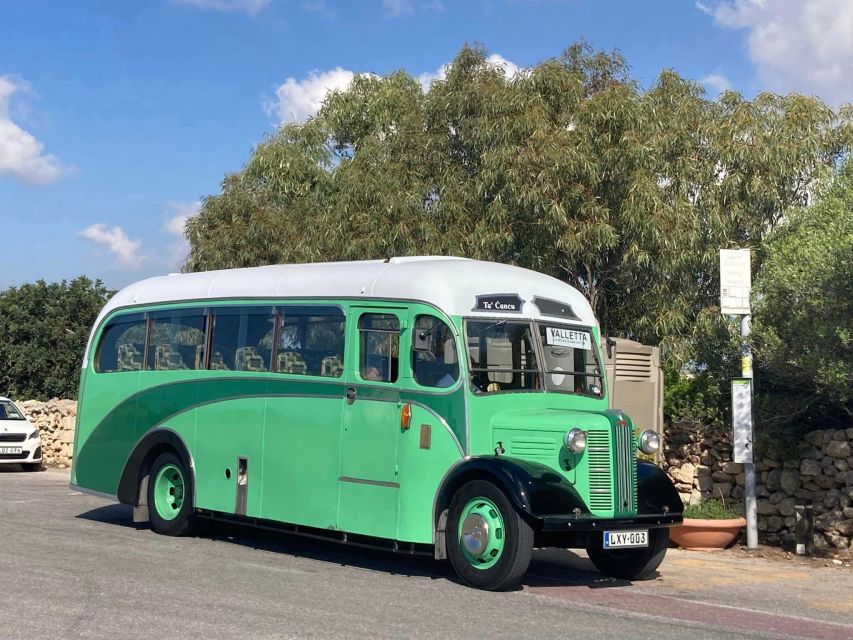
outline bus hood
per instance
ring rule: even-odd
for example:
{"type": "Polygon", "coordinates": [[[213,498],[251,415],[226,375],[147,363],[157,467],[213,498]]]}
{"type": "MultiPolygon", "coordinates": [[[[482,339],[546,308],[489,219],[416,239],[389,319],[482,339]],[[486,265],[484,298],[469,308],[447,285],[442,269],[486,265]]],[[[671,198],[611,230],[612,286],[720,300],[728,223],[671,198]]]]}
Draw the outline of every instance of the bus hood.
{"type": "Polygon", "coordinates": [[[573,428],[579,428],[583,430],[609,428],[611,421],[607,414],[603,413],[587,411],[578,411],[563,409],[545,409],[514,410],[497,413],[492,420],[492,430],[503,430],[557,433],[561,435],[573,428]]]}

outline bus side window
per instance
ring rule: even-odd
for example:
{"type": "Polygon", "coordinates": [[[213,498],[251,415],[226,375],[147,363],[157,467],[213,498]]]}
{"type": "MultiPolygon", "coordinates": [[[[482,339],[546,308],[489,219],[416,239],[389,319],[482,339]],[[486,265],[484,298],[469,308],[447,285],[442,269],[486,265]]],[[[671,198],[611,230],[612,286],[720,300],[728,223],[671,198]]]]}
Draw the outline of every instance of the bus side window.
{"type": "Polygon", "coordinates": [[[359,317],[359,372],[362,379],[367,381],[382,382],[396,382],[398,375],[400,324],[396,316],[388,314],[365,313],[359,317]]]}
{"type": "Polygon", "coordinates": [[[213,309],[213,323],[211,341],[211,352],[210,367],[223,370],[261,372],[270,371],[271,357],[273,349],[275,314],[271,307],[222,307],[213,309]]]}
{"type": "Polygon", "coordinates": [[[276,358],[277,371],[290,374],[315,375],[327,377],[340,377],[343,373],[343,363],[345,336],[345,319],[340,308],[335,307],[305,306],[282,307],[276,358]]]}
{"type": "Polygon", "coordinates": [[[147,324],[143,314],[137,313],[116,318],[110,321],[102,333],[100,342],[97,349],[95,361],[95,370],[100,373],[113,372],[138,371],[142,370],[143,366],[147,324]]]}
{"type": "Polygon", "coordinates": [[[444,388],[452,386],[458,378],[459,370],[456,348],[453,335],[449,327],[443,321],[428,315],[417,316],[413,330],[412,347],[412,363],[413,375],[417,383],[423,386],[438,388],[444,388]]]}
{"type": "Polygon", "coordinates": [[[199,368],[198,352],[204,349],[207,317],[201,309],[155,312],[151,314],[151,331],[148,343],[147,370],[191,370],[199,368]]]}

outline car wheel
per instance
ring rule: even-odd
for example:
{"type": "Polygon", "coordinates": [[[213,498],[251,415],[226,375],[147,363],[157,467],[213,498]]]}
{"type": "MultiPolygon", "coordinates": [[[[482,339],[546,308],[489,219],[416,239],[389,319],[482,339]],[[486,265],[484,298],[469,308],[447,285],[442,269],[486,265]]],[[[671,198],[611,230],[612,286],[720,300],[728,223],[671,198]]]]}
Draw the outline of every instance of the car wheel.
{"type": "Polygon", "coordinates": [[[661,564],[667,551],[669,540],[668,529],[663,528],[649,530],[649,546],[644,548],[606,550],[599,546],[587,548],[587,554],[595,566],[601,573],[610,577],[628,580],[640,579],[650,577],[661,564]]]}
{"type": "Polygon", "coordinates": [[[152,464],[148,484],[147,502],[152,530],[163,535],[178,536],[189,535],[196,529],[197,521],[193,506],[193,488],[192,477],[179,457],[171,452],[166,452],[158,456],[152,464]]]}
{"type": "Polygon", "coordinates": [[[515,587],[526,572],[531,560],[533,545],[533,530],[498,487],[488,481],[476,480],[463,485],[456,493],[451,501],[446,532],[446,548],[451,565],[459,578],[467,585],[487,590],[505,590],[515,587]]]}

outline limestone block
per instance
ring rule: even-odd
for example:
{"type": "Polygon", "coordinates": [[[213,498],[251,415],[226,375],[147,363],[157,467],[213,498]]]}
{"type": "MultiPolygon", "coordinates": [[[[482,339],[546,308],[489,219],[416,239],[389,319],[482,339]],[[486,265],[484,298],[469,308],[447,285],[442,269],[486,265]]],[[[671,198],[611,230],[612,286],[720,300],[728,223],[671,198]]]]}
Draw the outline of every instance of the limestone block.
{"type": "MultiPolygon", "coordinates": [[[[787,497],[778,503],[777,508],[780,515],[793,517],[795,513],[796,498],[791,497],[787,497]]],[[[786,520],[786,526],[792,526],[788,524],[786,520]]]]}
{"type": "Polygon", "coordinates": [[[739,463],[731,462],[726,462],[721,464],[721,471],[728,474],[733,475],[737,475],[743,472],[743,464],[739,463]]]}
{"type": "Polygon", "coordinates": [[[730,496],[732,489],[732,484],[729,482],[714,482],[713,484],[712,493],[714,498],[726,498],[730,496]]]}
{"type": "Polygon", "coordinates": [[[851,455],[851,448],[850,443],[846,441],[833,440],[827,445],[826,450],[827,455],[832,458],[840,458],[845,459],[851,455]]]}
{"type": "Polygon", "coordinates": [[[816,460],[808,459],[803,459],[800,469],[800,474],[803,476],[815,476],[820,474],[821,469],[820,465],[816,460]]]}
{"type": "Polygon", "coordinates": [[[784,469],[780,475],[780,481],[779,481],[781,489],[785,491],[789,494],[794,494],[800,484],[800,480],[799,471],[796,469],[784,469]]]}
{"type": "Polygon", "coordinates": [[[771,503],[768,499],[758,499],[757,502],[757,513],[761,516],[765,516],[778,515],[779,511],[776,505],[771,503]]]}
{"type": "Polygon", "coordinates": [[[781,480],[782,470],[778,468],[775,468],[768,473],[765,483],[767,487],[770,491],[775,491],[781,489],[781,480]]]}

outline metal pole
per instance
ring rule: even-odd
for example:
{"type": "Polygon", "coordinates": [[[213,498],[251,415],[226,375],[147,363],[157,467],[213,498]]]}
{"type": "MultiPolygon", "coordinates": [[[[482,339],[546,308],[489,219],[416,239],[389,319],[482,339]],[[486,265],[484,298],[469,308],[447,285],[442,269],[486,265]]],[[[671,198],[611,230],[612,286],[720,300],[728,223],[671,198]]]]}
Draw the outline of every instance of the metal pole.
{"type": "MultiPolygon", "coordinates": [[[[745,479],[745,498],[747,529],[747,548],[752,549],[758,548],[756,485],[756,473],[753,447],[751,455],[752,461],[744,463],[745,479]]],[[[753,385],[754,381],[752,365],[752,355],[749,340],[751,315],[744,315],[741,320],[742,350],[742,377],[751,379],[750,390],[754,393],[753,385]]],[[[754,432],[752,439],[754,443],[754,432]]]]}

